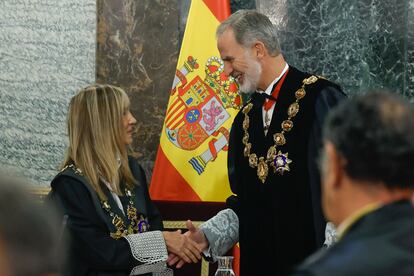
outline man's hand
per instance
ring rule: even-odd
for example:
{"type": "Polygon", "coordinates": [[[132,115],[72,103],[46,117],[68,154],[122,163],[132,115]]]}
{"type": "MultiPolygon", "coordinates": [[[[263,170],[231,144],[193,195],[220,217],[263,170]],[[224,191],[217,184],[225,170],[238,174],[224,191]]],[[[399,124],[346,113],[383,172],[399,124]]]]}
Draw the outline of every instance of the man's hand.
{"type": "Polygon", "coordinates": [[[163,233],[164,239],[169,253],[178,256],[181,261],[189,263],[192,262],[197,263],[201,258],[201,254],[200,254],[202,250],[198,247],[197,243],[185,235],[181,234],[181,229],[173,232],[165,231],[163,233]]]}
{"type": "MultiPolygon", "coordinates": [[[[197,244],[197,247],[200,251],[201,252],[207,249],[209,245],[208,241],[205,236],[203,232],[198,228],[194,226],[191,220],[187,220],[186,225],[188,231],[183,235],[189,238],[197,244]]],[[[186,259],[182,259],[179,255],[173,253],[171,254],[170,252],[167,262],[172,267],[175,263],[177,268],[181,268],[184,264],[186,259]]]]}
{"type": "Polygon", "coordinates": [[[203,232],[198,228],[194,226],[190,219],[186,221],[186,226],[188,230],[184,235],[186,235],[191,239],[196,242],[201,251],[208,249],[209,243],[203,232]]]}

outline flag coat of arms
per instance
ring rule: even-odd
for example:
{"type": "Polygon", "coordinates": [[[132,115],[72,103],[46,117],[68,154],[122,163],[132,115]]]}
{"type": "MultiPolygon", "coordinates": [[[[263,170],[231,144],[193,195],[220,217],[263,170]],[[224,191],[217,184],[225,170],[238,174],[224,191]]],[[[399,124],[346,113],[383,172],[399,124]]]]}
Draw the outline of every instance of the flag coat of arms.
{"type": "Polygon", "coordinates": [[[150,189],[152,199],[157,200],[186,201],[204,201],[223,202],[231,194],[227,171],[227,148],[230,128],[234,118],[241,105],[241,100],[238,94],[238,87],[233,78],[224,75],[224,65],[217,50],[215,32],[219,23],[230,15],[229,0],[193,0],[190,8],[174,80],[171,90],[152,178],[150,189]]]}

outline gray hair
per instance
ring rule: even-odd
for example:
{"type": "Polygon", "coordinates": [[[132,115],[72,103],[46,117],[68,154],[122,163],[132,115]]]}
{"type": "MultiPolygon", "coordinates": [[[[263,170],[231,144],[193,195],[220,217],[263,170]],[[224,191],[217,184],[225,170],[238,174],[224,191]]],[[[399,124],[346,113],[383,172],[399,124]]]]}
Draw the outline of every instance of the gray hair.
{"type": "Polygon", "coordinates": [[[239,10],[220,24],[216,32],[216,36],[220,37],[228,28],[232,28],[237,42],[245,48],[251,47],[256,41],[261,41],[265,46],[271,56],[277,56],[281,52],[277,34],[277,29],[271,22],[268,17],[254,10],[239,10]]]}

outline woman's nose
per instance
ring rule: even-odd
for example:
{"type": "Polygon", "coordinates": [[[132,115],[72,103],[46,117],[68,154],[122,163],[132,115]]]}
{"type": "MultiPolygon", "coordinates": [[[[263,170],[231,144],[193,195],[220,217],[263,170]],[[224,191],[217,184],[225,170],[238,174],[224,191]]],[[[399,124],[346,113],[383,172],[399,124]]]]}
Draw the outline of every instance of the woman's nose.
{"type": "Polygon", "coordinates": [[[129,123],[132,124],[136,124],[137,121],[133,115],[131,114],[129,119],[129,123]]]}

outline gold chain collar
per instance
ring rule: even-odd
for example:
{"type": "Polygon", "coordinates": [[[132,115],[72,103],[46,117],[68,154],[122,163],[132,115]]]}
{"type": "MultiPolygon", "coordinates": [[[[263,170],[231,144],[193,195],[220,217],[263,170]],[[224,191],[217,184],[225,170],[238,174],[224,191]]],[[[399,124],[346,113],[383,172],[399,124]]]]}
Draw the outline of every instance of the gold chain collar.
{"type": "Polygon", "coordinates": [[[138,219],[138,214],[137,209],[133,206],[134,202],[133,203],[134,194],[129,190],[125,188],[125,195],[129,198],[129,203],[127,207],[127,216],[131,223],[126,227],[124,220],[119,216],[112,211],[108,201],[101,201],[102,207],[110,216],[112,219],[112,223],[116,229],[116,233],[110,233],[110,236],[115,239],[118,239],[127,235],[145,232],[149,229],[149,224],[146,218],[141,214],[138,219]]]}
{"type": "MultiPolygon", "coordinates": [[[[115,239],[119,239],[129,234],[132,234],[146,232],[149,228],[149,224],[147,219],[141,214],[138,219],[138,214],[137,209],[133,206],[134,202],[134,195],[131,191],[126,188],[125,191],[125,195],[129,198],[129,203],[127,207],[127,216],[131,223],[126,227],[125,223],[121,217],[116,214],[112,211],[108,201],[101,201],[102,208],[109,214],[112,219],[112,223],[115,227],[117,229],[115,233],[110,233],[110,236],[115,239]]],[[[64,167],[61,171],[62,172],[68,168],[73,170],[75,174],[83,176],[83,172],[79,169],[73,164],[69,164],[64,167]]]]}
{"type": "Polygon", "coordinates": [[[295,93],[295,102],[290,105],[287,112],[288,118],[282,122],[281,127],[283,130],[273,135],[274,145],[268,149],[266,158],[262,156],[258,157],[256,154],[251,152],[252,145],[249,141],[249,135],[248,131],[250,122],[249,113],[253,106],[253,102],[248,104],[242,109],[244,116],[243,125],[244,135],[241,142],[244,144],[244,156],[248,158],[249,166],[253,168],[257,168],[257,177],[264,183],[268,175],[269,166],[273,167],[273,172],[282,175],[286,171],[290,171],[289,164],[293,163],[288,157],[288,153],[283,153],[279,150],[277,153],[277,146],[281,146],[286,144],[285,133],[291,131],[293,127],[293,123],[292,119],[296,116],[299,111],[299,101],[306,96],[305,86],[315,83],[319,78],[315,76],[310,76],[302,81],[302,86],[295,93]]]}

